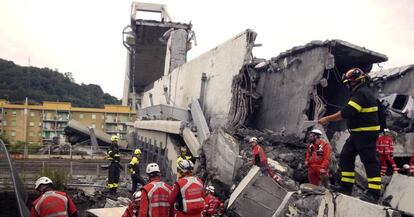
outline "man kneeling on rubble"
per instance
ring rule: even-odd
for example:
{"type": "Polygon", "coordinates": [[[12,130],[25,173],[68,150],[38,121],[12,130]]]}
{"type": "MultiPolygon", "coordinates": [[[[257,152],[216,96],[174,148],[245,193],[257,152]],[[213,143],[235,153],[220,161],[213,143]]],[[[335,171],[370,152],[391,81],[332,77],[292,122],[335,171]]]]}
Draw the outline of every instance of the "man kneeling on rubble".
{"type": "Polygon", "coordinates": [[[264,174],[268,174],[273,179],[277,182],[283,181],[282,180],[282,178],[273,172],[272,168],[268,165],[267,157],[266,156],[264,152],[263,148],[258,145],[258,139],[255,137],[251,137],[249,140],[249,142],[252,146],[252,150],[253,160],[252,165],[254,165],[259,166],[262,173],[264,174]]]}
{"type": "Polygon", "coordinates": [[[306,155],[305,164],[308,168],[308,178],[310,183],[314,185],[320,186],[322,183],[326,188],[328,184],[327,182],[328,168],[330,159],[331,149],[329,144],[321,138],[322,132],[318,129],[313,129],[309,134],[308,141],[311,143],[307,147],[306,155]]]}

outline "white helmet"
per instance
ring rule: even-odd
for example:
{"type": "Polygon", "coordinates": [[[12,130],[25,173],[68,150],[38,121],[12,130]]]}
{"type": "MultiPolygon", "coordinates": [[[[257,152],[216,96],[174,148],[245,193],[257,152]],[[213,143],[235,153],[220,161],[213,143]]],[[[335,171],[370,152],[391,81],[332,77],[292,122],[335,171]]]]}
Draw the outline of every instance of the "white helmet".
{"type": "Polygon", "coordinates": [[[210,193],[214,193],[215,189],[214,186],[210,185],[206,187],[206,190],[212,192],[210,193]]]}
{"type": "Polygon", "coordinates": [[[142,194],[142,192],[141,191],[137,191],[132,195],[134,199],[140,199],[142,194]]]}
{"type": "Polygon", "coordinates": [[[387,127],[386,129],[385,127],[384,132],[390,132],[390,131],[387,127]]]}
{"type": "Polygon", "coordinates": [[[249,140],[249,143],[256,142],[259,140],[255,137],[251,137],[249,140]]]}
{"type": "Polygon", "coordinates": [[[194,166],[192,162],[189,160],[184,159],[178,162],[178,169],[179,169],[184,172],[187,172],[192,170],[194,166]]]}
{"type": "Polygon", "coordinates": [[[410,169],[410,165],[406,164],[405,165],[404,163],[403,168],[407,170],[410,169]]]}
{"type": "Polygon", "coordinates": [[[146,172],[148,174],[155,172],[160,172],[160,169],[158,164],[156,163],[151,163],[147,165],[146,172]]]}
{"type": "Polygon", "coordinates": [[[322,131],[318,129],[313,129],[311,132],[311,133],[319,135],[319,136],[322,135],[322,131]]]}
{"type": "Polygon", "coordinates": [[[45,184],[53,184],[53,183],[51,179],[47,177],[40,177],[40,179],[39,177],[35,183],[35,190],[37,190],[40,185],[45,184]]]}

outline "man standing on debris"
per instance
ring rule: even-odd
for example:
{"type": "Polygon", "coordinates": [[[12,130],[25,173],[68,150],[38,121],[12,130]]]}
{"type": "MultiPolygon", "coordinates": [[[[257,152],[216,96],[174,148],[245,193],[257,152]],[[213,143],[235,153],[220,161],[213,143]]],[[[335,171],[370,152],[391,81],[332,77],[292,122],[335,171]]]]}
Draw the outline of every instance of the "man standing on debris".
{"type": "MultiPolygon", "coordinates": [[[[331,148],[329,144],[321,138],[322,132],[318,129],[314,129],[309,133],[309,137],[308,139],[310,143],[307,147],[306,155],[305,164],[308,168],[308,178],[310,183],[314,185],[320,186],[322,184],[322,180],[327,180],[328,172],[329,161],[330,161],[331,148]]],[[[323,183],[327,188],[327,183],[323,183]]]]}
{"type": "Polygon", "coordinates": [[[77,217],[78,215],[77,210],[72,200],[67,193],[59,191],[53,191],[53,183],[51,179],[47,177],[40,177],[35,183],[35,190],[40,192],[43,194],[37,198],[33,203],[31,211],[31,217],[62,216],[77,217]]]}
{"type": "Polygon", "coordinates": [[[214,196],[214,192],[215,190],[214,186],[210,186],[212,185],[206,187],[206,195],[204,199],[205,201],[205,207],[203,213],[203,217],[214,217],[221,216],[223,213],[223,204],[220,200],[220,199],[214,196]]]}
{"type": "Polygon", "coordinates": [[[135,192],[137,188],[137,183],[139,182],[143,187],[146,183],[145,180],[142,178],[140,174],[139,163],[141,152],[141,150],[139,149],[135,149],[134,152],[133,156],[128,166],[129,171],[131,172],[132,188],[132,192],[135,192]]]}
{"type": "Polygon", "coordinates": [[[111,138],[111,143],[108,150],[107,151],[107,158],[110,162],[108,170],[108,182],[107,186],[111,195],[115,195],[118,187],[118,185],[120,174],[120,166],[119,161],[120,163],[120,157],[118,145],[118,140],[119,140],[118,136],[114,135],[111,138]]]}
{"type": "Polygon", "coordinates": [[[155,163],[151,163],[147,165],[146,172],[149,178],[149,183],[143,187],[139,211],[139,217],[145,217],[149,216],[160,217],[174,217],[174,208],[170,205],[169,201],[169,197],[172,189],[171,186],[160,180],[160,175],[161,177],[159,165],[155,163]]]}
{"type": "Polygon", "coordinates": [[[377,151],[379,155],[380,159],[381,170],[380,171],[382,176],[385,176],[388,168],[387,163],[388,162],[390,163],[393,169],[393,173],[398,173],[398,167],[397,167],[393,158],[393,153],[394,149],[392,145],[393,141],[393,139],[391,135],[389,135],[389,131],[388,129],[384,129],[384,131],[378,138],[376,143],[377,151]]]}
{"type": "Polygon", "coordinates": [[[198,178],[192,175],[193,163],[189,160],[183,160],[179,161],[177,170],[181,178],[177,180],[173,187],[172,193],[170,194],[169,201],[172,206],[176,203],[177,217],[200,217],[204,209],[204,200],[203,196],[204,192],[203,182],[198,178]]]}
{"type": "Polygon", "coordinates": [[[325,125],[332,121],[338,121],[343,119],[347,120],[348,127],[350,130],[350,136],[344,145],[340,155],[341,181],[341,185],[340,192],[351,195],[355,179],[355,174],[354,169],[356,156],[359,155],[361,160],[364,165],[368,179],[368,192],[361,199],[376,203],[379,199],[381,190],[381,180],[379,164],[376,154],[376,142],[380,128],[378,117],[378,109],[375,95],[373,91],[368,87],[367,83],[368,77],[361,69],[353,68],[346,72],[343,78],[343,83],[347,85],[351,92],[350,98],[346,106],[336,113],[319,119],[319,124],[325,125]]]}
{"type": "Polygon", "coordinates": [[[122,216],[123,217],[138,217],[138,215],[140,204],[142,192],[140,191],[138,191],[133,194],[133,198],[132,200],[124,212],[122,216]]]}
{"type": "Polygon", "coordinates": [[[253,158],[252,165],[255,165],[259,167],[262,173],[267,174],[273,179],[277,182],[279,182],[283,179],[281,177],[274,173],[272,169],[268,164],[267,158],[264,152],[263,148],[258,145],[258,139],[255,137],[251,137],[249,140],[249,142],[252,146],[252,154],[253,158]]]}

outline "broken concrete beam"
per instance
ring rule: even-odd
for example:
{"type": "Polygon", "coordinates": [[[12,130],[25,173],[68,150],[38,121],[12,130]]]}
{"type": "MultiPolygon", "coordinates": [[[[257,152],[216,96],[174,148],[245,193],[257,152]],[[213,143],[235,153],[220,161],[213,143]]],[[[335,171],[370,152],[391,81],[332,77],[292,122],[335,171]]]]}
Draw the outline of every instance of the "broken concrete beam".
{"type": "Polygon", "coordinates": [[[275,213],[282,212],[290,199],[292,193],[290,193],[275,182],[272,178],[261,173],[259,167],[254,166],[240,183],[232,194],[229,201],[227,212],[236,216],[246,217],[253,216],[257,216],[260,212],[260,216],[274,216],[275,213]]]}
{"type": "Polygon", "coordinates": [[[385,191],[383,198],[387,198],[392,197],[390,203],[391,207],[402,211],[407,214],[414,215],[414,200],[412,195],[414,195],[414,177],[410,177],[405,175],[395,174],[391,177],[391,181],[388,185],[385,191]]]}
{"type": "Polygon", "coordinates": [[[230,135],[226,133],[220,128],[213,132],[202,147],[206,158],[206,168],[212,180],[218,180],[229,188],[233,185],[233,179],[238,169],[237,164],[238,159],[242,157],[238,155],[239,151],[239,145],[235,139],[230,135]]]}

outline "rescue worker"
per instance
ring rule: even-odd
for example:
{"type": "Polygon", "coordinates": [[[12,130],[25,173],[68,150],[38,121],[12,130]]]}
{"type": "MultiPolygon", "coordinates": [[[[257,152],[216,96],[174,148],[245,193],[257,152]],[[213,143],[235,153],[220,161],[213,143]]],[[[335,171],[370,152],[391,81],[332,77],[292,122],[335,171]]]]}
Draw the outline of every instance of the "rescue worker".
{"type": "Polygon", "coordinates": [[[341,186],[338,190],[343,193],[351,195],[355,181],[355,174],[354,169],[356,156],[359,155],[361,160],[364,165],[368,179],[368,192],[361,199],[371,202],[377,203],[379,199],[381,190],[381,180],[379,164],[376,154],[376,142],[379,133],[380,127],[378,119],[378,108],[374,92],[368,87],[367,83],[368,77],[361,69],[353,68],[344,73],[343,83],[347,85],[351,92],[349,101],[341,110],[334,114],[324,117],[319,120],[319,124],[325,125],[332,121],[338,121],[343,119],[347,119],[347,124],[350,131],[350,136],[344,145],[340,155],[341,181],[341,186]]]}
{"type": "Polygon", "coordinates": [[[119,161],[120,163],[120,157],[118,145],[118,140],[119,140],[118,136],[114,135],[111,138],[111,143],[108,150],[107,151],[107,158],[110,162],[108,170],[108,182],[107,186],[111,195],[116,195],[116,191],[117,191],[120,174],[120,166],[119,161]]]}
{"type": "MultiPolygon", "coordinates": [[[[330,145],[325,141],[321,138],[322,132],[318,129],[314,129],[309,133],[309,137],[308,139],[310,143],[307,147],[305,162],[305,164],[308,168],[308,178],[310,183],[314,185],[320,186],[323,180],[327,181],[329,161],[330,161],[331,149],[330,145]]],[[[325,182],[324,185],[326,188],[328,183],[325,182]]]]}
{"type": "Polygon", "coordinates": [[[381,175],[385,177],[388,168],[387,163],[388,162],[390,163],[393,169],[393,173],[398,173],[398,169],[392,156],[394,149],[392,145],[393,141],[392,135],[388,135],[389,130],[384,128],[384,132],[378,137],[376,144],[376,148],[379,155],[381,169],[380,170],[381,175]]]}
{"type": "Polygon", "coordinates": [[[44,217],[48,216],[63,217],[69,216],[70,217],[77,217],[78,215],[77,210],[72,200],[67,193],[53,190],[53,183],[51,179],[47,177],[40,177],[35,183],[35,190],[42,193],[33,203],[31,211],[31,217],[44,217]]]}
{"type": "Polygon", "coordinates": [[[277,182],[283,181],[282,180],[282,178],[273,172],[272,168],[268,165],[267,157],[266,156],[264,152],[263,148],[258,145],[258,139],[255,137],[251,137],[249,140],[249,142],[252,146],[252,154],[253,158],[252,165],[254,165],[258,166],[263,174],[267,174],[273,179],[277,182]]]}
{"type": "Polygon", "coordinates": [[[159,165],[155,163],[151,163],[147,165],[146,172],[149,178],[149,183],[144,186],[142,190],[142,194],[140,204],[139,213],[139,217],[145,217],[149,216],[158,217],[174,217],[174,208],[169,202],[169,197],[172,190],[171,186],[160,180],[160,175],[161,177],[159,165]]]}
{"type": "Polygon", "coordinates": [[[145,180],[142,178],[140,174],[139,163],[141,152],[141,150],[139,149],[135,149],[133,155],[133,156],[129,164],[128,163],[128,168],[131,173],[132,187],[132,192],[134,192],[136,191],[138,182],[143,186],[146,184],[145,180]]]}
{"type": "Polygon", "coordinates": [[[409,176],[411,172],[411,170],[410,165],[406,164],[404,164],[403,167],[398,170],[398,173],[401,174],[409,176]]]}
{"type": "Polygon", "coordinates": [[[206,217],[215,217],[222,216],[223,212],[223,204],[220,200],[220,199],[214,196],[214,192],[215,190],[214,186],[210,186],[212,185],[206,187],[206,195],[204,199],[205,201],[205,207],[203,212],[203,216],[206,217]]]}
{"type": "Polygon", "coordinates": [[[189,160],[183,160],[179,161],[177,170],[181,177],[177,181],[173,186],[172,192],[170,196],[169,201],[171,205],[176,204],[176,211],[177,217],[200,217],[204,209],[204,200],[203,196],[204,192],[203,182],[198,178],[192,175],[193,163],[189,160]]]}
{"type": "Polygon", "coordinates": [[[134,192],[133,196],[133,200],[131,201],[126,209],[123,214],[122,217],[138,217],[139,210],[141,198],[141,194],[142,194],[141,190],[134,192]]]}
{"type": "Polygon", "coordinates": [[[176,162],[178,166],[178,164],[179,162],[184,159],[188,160],[192,160],[192,157],[188,155],[187,154],[187,148],[184,146],[183,145],[180,149],[180,156],[178,157],[176,162]]]}

